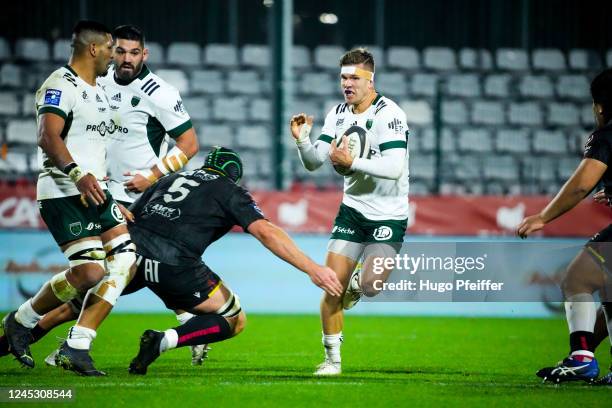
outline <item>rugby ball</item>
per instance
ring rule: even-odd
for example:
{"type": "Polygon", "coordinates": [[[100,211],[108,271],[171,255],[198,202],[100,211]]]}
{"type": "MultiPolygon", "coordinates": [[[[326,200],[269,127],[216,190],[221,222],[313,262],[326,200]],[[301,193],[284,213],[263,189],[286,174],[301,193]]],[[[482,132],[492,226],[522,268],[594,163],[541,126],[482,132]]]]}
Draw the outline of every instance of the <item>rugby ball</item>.
{"type": "MultiPolygon", "coordinates": [[[[347,129],[343,135],[347,136],[348,149],[352,158],[370,158],[370,144],[368,139],[366,130],[356,125],[353,125],[347,129]]],[[[354,171],[342,166],[334,165],[334,168],[336,172],[344,176],[352,175],[354,171]]],[[[337,139],[338,146],[340,146],[343,137],[337,139]]]]}

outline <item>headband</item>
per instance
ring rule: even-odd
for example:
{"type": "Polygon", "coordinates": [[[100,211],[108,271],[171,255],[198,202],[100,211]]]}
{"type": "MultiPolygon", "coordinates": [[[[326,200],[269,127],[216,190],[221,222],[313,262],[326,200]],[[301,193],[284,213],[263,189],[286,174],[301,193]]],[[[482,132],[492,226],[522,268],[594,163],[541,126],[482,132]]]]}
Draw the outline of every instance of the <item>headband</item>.
{"type": "Polygon", "coordinates": [[[342,66],[341,69],[341,74],[357,75],[358,76],[366,79],[372,81],[374,80],[374,72],[369,71],[355,66],[342,66]]]}

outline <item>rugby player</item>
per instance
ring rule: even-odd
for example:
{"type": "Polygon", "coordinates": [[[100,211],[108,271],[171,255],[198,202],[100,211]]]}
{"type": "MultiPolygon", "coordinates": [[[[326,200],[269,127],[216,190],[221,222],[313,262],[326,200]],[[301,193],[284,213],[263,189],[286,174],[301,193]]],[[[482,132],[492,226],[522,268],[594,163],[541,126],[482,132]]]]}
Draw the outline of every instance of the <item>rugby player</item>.
{"type": "Polygon", "coordinates": [[[30,331],[47,312],[85,292],[84,308],[76,324],[70,328],[67,339],[61,347],[59,355],[63,365],[77,371],[95,372],[88,350],[98,327],[112,308],[121,292],[132,277],[136,258],[135,250],[119,207],[108,191],[104,179],[107,173],[105,136],[115,130],[108,100],[101,87],[96,86],[96,78],[105,75],[112,59],[113,43],[110,31],[102,24],[91,21],[80,21],[75,26],[72,37],[72,54],[68,63],[51,74],[36,93],[36,107],[38,127],[38,156],[41,167],[37,185],[37,198],[41,215],[51,233],[68,260],[69,268],[51,278],[34,296],[4,318],[4,330],[12,354],[26,367],[35,367],[29,346],[31,340],[30,331]]]}
{"type": "MultiPolygon", "coordinates": [[[[303,113],[293,116],[290,123],[291,133],[296,142],[300,159],[307,170],[314,171],[326,162],[352,170],[352,174],[345,176],[343,200],[334,224],[328,246],[326,265],[332,268],[345,289],[351,283],[346,295],[349,300],[345,303],[347,307],[355,303],[362,289],[366,295],[373,296],[372,286],[363,281],[358,273],[351,275],[363,253],[367,243],[388,244],[394,249],[403,242],[409,212],[408,201],[408,155],[407,144],[408,130],[405,114],[396,103],[378,93],[374,85],[375,62],[371,53],[359,47],[344,54],[340,61],[340,84],[344,97],[344,102],[333,107],[326,116],[321,134],[316,142],[312,144],[309,135],[314,118],[303,113]],[[353,158],[349,153],[344,132],[354,124],[366,130],[371,146],[371,158],[353,158]]],[[[322,340],[325,351],[325,361],[317,367],[314,374],[324,376],[341,374],[341,360],[340,347],[343,340],[343,300],[325,293],[321,302],[322,340]]]]}
{"type": "MultiPolygon", "coordinates": [[[[599,367],[594,355],[594,350],[597,342],[594,336],[594,328],[596,320],[596,308],[593,298],[593,293],[599,291],[603,307],[609,322],[612,313],[609,296],[605,289],[606,282],[610,280],[610,261],[612,257],[610,247],[612,240],[612,224],[592,237],[569,266],[561,286],[565,299],[566,316],[569,328],[570,354],[555,367],[546,367],[538,371],[537,375],[547,381],[556,383],[575,380],[594,381],[599,374],[599,367]]],[[[596,125],[596,129],[587,140],[583,159],[574,173],[554,198],[540,213],[526,217],[518,227],[517,233],[522,239],[541,229],[547,224],[573,208],[601,181],[604,185],[604,192],[607,197],[612,197],[612,174],[609,167],[612,162],[612,69],[606,69],[595,77],[590,88],[596,125]]]]}

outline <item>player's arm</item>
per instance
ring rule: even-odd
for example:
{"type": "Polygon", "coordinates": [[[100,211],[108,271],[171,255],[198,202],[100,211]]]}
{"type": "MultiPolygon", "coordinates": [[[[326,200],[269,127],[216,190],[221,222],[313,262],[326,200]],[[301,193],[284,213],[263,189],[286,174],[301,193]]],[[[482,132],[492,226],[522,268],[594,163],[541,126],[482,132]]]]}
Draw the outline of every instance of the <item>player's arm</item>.
{"type": "Polygon", "coordinates": [[[314,118],[303,113],[295,115],[291,118],[290,125],[292,137],[295,139],[298,150],[298,155],[304,167],[309,171],[313,171],[320,167],[326,160],[330,147],[330,143],[333,138],[332,136],[327,136],[325,132],[336,134],[330,127],[331,119],[329,119],[331,112],[327,116],[322,132],[323,133],[313,145],[310,139],[310,131],[311,133],[314,118]]]}
{"type": "MultiPolygon", "coordinates": [[[[103,203],[106,197],[95,176],[90,173],[85,173],[74,160],[67,147],[62,136],[67,116],[66,111],[70,111],[74,104],[70,89],[64,89],[63,96],[61,91],[54,89],[49,89],[38,97],[38,112],[39,116],[37,134],[37,144],[45,153],[56,167],[70,177],[81,194],[95,205],[99,205],[103,203]],[[60,94],[56,99],[49,100],[47,96],[50,91],[60,94]]],[[[87,205],[87,201],[83,200],[84,205],[87,205]]]]}
{"type": "Polygon", "coordinates": [[[597,184],[607,169],[607,164],[595,159],[584,158],[573,174],[549,204],[538,214],[526,217],[517,229],[517,233],[521,238],[525,238],[532,233],[541,229],[547,224],[573,208],[583,199],[588,195],[597,184]]]}
{"type": "Polygon", "coordinates": [[[253,222],[246,229],[268,249],[277,256],[308,275],[314,284],[323,289],[330,294],[334,296],[340,296],[343,290],[342,286],[338,280],[335,273],[331,268],[319,265],[302,252],[284,230],[265,219],[260,219],[253,222]]]}

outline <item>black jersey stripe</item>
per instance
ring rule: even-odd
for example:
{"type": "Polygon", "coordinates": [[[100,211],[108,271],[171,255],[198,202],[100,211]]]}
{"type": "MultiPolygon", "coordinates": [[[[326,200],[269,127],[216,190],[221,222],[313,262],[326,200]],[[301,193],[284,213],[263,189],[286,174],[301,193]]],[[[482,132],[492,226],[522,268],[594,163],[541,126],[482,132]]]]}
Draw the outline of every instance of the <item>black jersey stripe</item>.
{"type": "Polygon", "coordinates": [[[146,92],[145,88],[147,88],[153,84],[154,84],[154,80],[152,78],[148,80],[141,88],[141,90],[145,91],[146,92]]]}
{"type": "Polygon", "coordinates": [[[160,85],[156,84],[155,83],[155,87],[154,85],[148,92],[146,92],[150,97],[159,87],[160,89],[160,85]]]}

